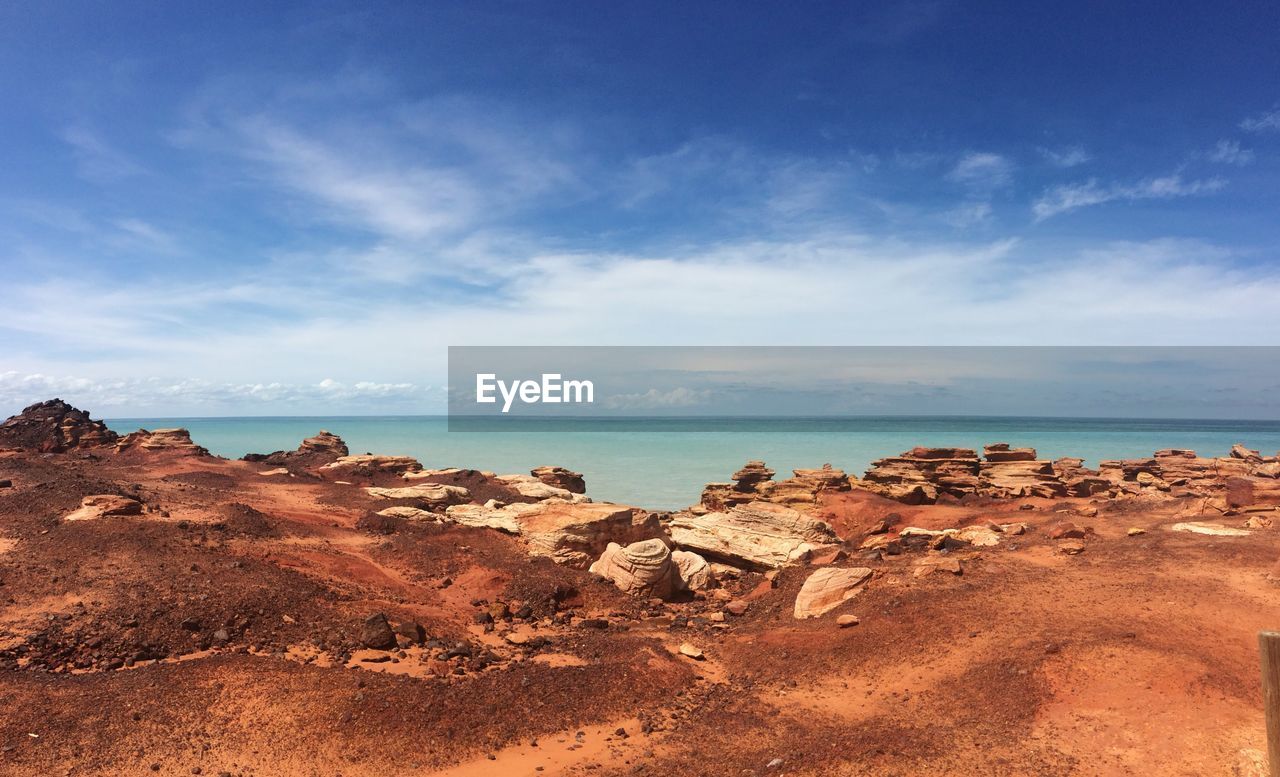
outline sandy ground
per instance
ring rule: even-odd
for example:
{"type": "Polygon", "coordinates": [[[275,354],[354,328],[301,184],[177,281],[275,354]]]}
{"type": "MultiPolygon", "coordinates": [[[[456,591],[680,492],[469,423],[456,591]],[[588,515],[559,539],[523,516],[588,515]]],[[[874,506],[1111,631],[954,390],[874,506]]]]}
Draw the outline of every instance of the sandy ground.
{"type": "Polygon", "coordinates": [[[0,775],[630,775],[1262,775],[1264,743],[1256,632],[1280,626],[1280,589],[1270,575],[1280,554],[1280,530],[1258,529],[1246,537],[1210,537],[1167,530],[1188,506],[1172,502],[1103,504],[1095,517],[1072,515],[1086,500],[1023,500],[984,505],[908,507],[857,491],[827,496],[819,511],[850,541],[854,562],[876,570],[865,592],[820,619],[796,621],[791,604],[811,567],[786,568],[771,583],[757,572],[726,581],[727,595],[751,600],[745,615],[712,621],[725,601],[718,594],[669,605],[631,600],[600,579],[527,556],[519,541],[493,531],[424,523],[362,529],[372,504],[359,488],[300,477],[260,475],[269,466],[201,457],[86,457],[0,453],[0,477],[14,480],[0,495],[0,775]],[[900,526],[942,528],[985,522],[1027,522],[1030,531],[990,547],[955,550],[964,574],[915,574],[935,550],[868,559],[855,551],[869,526],[892,513],[900,526]],[[421,624],[427,643],[371,652],[359,645],[363,620],[380,611],[393,623],[421,624]],[[87,494],[135,495],[146,507],[141,516],[60,522],[87,494]],[[1093,529],[1079,555],[1065,555],[1046,529],[1064,519],[1093,529]],[[476,618],[498,600],[526,614],[487,631],[476,618]],[[703,662],[678,654],[685,641],[705,651],[703,662]],[[860,625],[837,629],[840,614],[859,615],[860,625]],[[443,657],[461,642],[470,655],[443,657]]]}

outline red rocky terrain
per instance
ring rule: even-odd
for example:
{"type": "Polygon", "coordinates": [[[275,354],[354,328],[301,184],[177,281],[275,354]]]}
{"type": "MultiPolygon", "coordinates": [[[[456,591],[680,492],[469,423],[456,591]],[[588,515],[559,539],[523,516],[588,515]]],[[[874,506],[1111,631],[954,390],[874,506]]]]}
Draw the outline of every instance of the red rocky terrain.
{"type": "Polygon", "coordinates": [[[1032,449],[918,449],[880,461],[861,479],[826,466],[781,479],[762,462],[750,462],[728,482],[709,485],[698,504],[673,514],[593,501],[581,475],[554,466],[514,475],[428,467],[404,456],[351,456],[340,439],[323,431],[294,450],[227,460],[211,456],[182,429],[118,434],[56,399],[32,407],[0,426],[0,775],[666,775],[1265,775],[1256,632],[1279,626],[1280,462],[1241,446],[1222,459],[1171,450],[1087,469],[1080,460],[1041,461],[1032,449]]]}

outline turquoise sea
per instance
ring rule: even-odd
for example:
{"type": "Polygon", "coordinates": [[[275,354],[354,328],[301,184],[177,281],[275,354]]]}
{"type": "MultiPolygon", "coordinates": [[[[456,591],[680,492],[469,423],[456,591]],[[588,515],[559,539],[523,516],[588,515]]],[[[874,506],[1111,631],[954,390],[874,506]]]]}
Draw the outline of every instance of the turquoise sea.
{"type": "Polygon", "coordinates": [[[662,509],[679,508],[696,502],[705,483],[724,481],[748,459],[763,459],[783,477],[795,468],[818,467],[827,462],[860,476],[873,460],[899,453],[917,445],[981,448],[984,443],[1001,442],[1036,448],[1043,459],[1077,455],[1093,466],[1099,459],[1142,457],[1164,447],[1189,448],[1208,456],[1225,455],[1236,441],[1269,455],[1280,451],[1280,421],[1026,418],[1008,417],[872,417],[803,419],[628,420],[605,427],[613,431],[587,431],[449,432],[446,417],[299,417],[107,419],[116,432],[177,426],[189,428],[195,441],[225,458],[295,448],[302,439],[324,428],[345,438],[352,452],[414,455],[428,468],[459,467],[523,473],[544,463],[563,466],[584,473],[592,497],[662,509]]]}

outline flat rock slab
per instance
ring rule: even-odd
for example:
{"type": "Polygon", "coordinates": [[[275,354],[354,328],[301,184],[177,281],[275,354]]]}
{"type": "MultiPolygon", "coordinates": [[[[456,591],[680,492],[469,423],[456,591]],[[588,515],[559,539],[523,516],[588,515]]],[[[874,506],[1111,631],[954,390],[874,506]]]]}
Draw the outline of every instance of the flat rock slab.
{"type": "Polygon", "coordinates": [[[828,567],[819,570],[810,575],[803,585],[797,596],[794,607],[794,618],[803,619],[821,616],[860,593],[864,583],[872,576],[872,570],[864,567],[846,568],[833,568],[828,567]]]}
{"type": "Polygon", "coordinates": [[[364,490],[374,497],[385,499],[415,499],[434,505],[451,505],[464,503],[470,500],[470,494],[465,488],[450,485],[429,483],[410,486],[390,488],[374,487],[369,487],[364,490]]]}
{"type": "Polygon", "coordinates": [[[674,516],[669,527],[672,539],[679,547],[696,551],[713,559],[720,559],[736,565],[760,568],[777,568],[802,561],[812,553],[826,550],[841,541],[828,524],[786,506],[758,501],[719,512],[697,515],[685,513],[674,516]]]}
{"type": "Polygon", "coordinates": [[[1235,537],[1250,536],[1250,531],[1243,529],[1229,527],[1218,524],[1203,522],[1182,522],[1169,527],[1171,531],[1192,533],[1212,536],[1235,537]]]}

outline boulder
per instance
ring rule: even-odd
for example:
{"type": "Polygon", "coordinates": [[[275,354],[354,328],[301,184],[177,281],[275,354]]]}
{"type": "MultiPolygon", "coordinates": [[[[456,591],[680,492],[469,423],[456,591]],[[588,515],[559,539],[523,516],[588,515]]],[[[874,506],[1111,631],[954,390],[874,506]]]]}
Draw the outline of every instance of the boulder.
{"type": "Polygon", "coordinates": [[[1253,463],[1260,464],[1264,460],[1258,451],[1247,448],[1241,444],[1237,443],[1231,449],[1229,454],[1231,458],[1243,460],[1249,463],[1253,463]]]}
{"type": "Polygon", "coordinates": [[[510,505],[518,511],[522,537],[526,540],[530,555],[549,557],[557,563],[584,569],[600,556],[610,543],[629,544],[662,536],[662,530],[656,516],[643,510],[614,504],[547,500],[531,505],[510,505]]]}
{"type": "Polygon", "coordinates": [[[980,480],[978,492],[984,495],[1002,498],[1044,497],[1049,498],[1064,496],[1068,494],[1068,487],[1055,472],[1052,462],[1029,459],[998,459],[1000,460],[982,462],[980,466],[980,480]]]}
{"type": "Polygon", "coordinates": [[[381,613],[377,613],[366,618],[361,627],[360,634],[360,643],[364,648],[379,650],[390,650],[397,647],[396,635],[385,615],[381,613]]]}
{"type": "Polygon", "coordinates": [[[909,504],[927,504],[936,502],[941,494],[959,498],[977,492],[980,482],[978,477],[980,466],[976,453],[970,449],[917,447],[898,456],[881,459],[873,463],[861,482],[860,486],[892,499],[909,504]]]}
{"type": "Polygon", "coordinates": [[[827,567],[816,571],[807,578],[800,590],[795,601],[793,614],[796,619],[805,619],[821,616],[860,593],[863,585],[872,576],[872,570],[864,567],[846,568],[827,567]]]}
{"type": "Polygon", "coordinates": [[[610,542],[598,560],[590,566],[589,571],[611,581],[619,590],[636,597],[655,597],[667,599],[681,587],[677,565],[673,562],[671,551],[661,539],[656,538],[630,544],[625,547],[615,542],[610,542]]]}
{"type": "Polygon", "coordinates": [[[189,431],[183,428],[165,428],[152,431],[141,429],[118,439],[116,449],[121,452],[136,450],[150,453],[163,452],[172,452],[184,455],[205,456],[209,454],[208,450],[194,443],[191,439],[189,431]]]}
{"type": "Polygon", "coordinates": [[[693,591],[698,591],[712,588],[715,584],[715,577],[710,564],[700,555],[690,551],[676,550],[672,552],[672,560],[676,565],[682,588],[693,591]]]}
{"type": "Polygon", "coordinates": [[[563,467],[553,466],[542,466],[532,470],[531,475],[546,484],[576,494],[583,494],[586,490],[585,481],[581,473],[574,472],[563,467]]]}
{"type": "Polygon", "coordinates": [[[710,559],[751,568],[776,568],[804,561],[811,552],[837,544],[841,541],[828,524],[788,507],[767,502],[754,502],[719,512],[696,515],[687,512],[674,515],[669,526],[670,536],[679,548],[695,550],[710,559]]]}
{"type": "Polygon", "coordinates": [[[90,520],[113,516],[121,516],[140,515],[142,511],[142,504],[134,499],[117,495],[94,495],[84,497],[79,508],[63,518],[68,521],[90,520]]]}
{"type": "Polygon", "coordinates": [[[74,407],[60,399],[55,399],[31,405],[0,424],[0,448],[15,448],[50,453],[59,453],[71,450],[109,448],[117,442],[119,436],[102,422],[93,420],[87,413],[74,407]]]}
{"type": "Polygon", "coordinates": [[[478,528],[488,528],[518,535],[523,531],[518,518],[521,511],[534,508],[526,504],[500,505],[491,501],[485,505],[463,504],[447,507],[443,519],[458,524],[478,528]]]}

